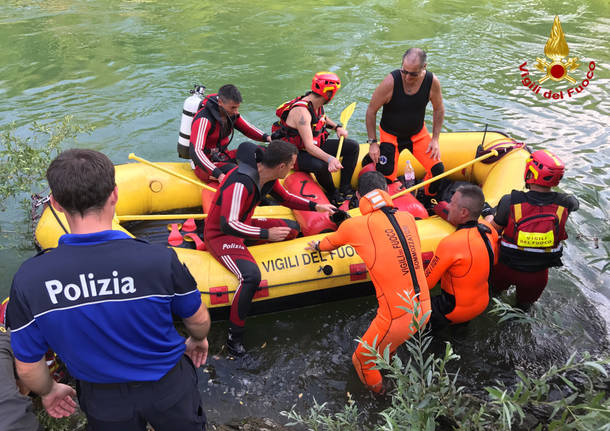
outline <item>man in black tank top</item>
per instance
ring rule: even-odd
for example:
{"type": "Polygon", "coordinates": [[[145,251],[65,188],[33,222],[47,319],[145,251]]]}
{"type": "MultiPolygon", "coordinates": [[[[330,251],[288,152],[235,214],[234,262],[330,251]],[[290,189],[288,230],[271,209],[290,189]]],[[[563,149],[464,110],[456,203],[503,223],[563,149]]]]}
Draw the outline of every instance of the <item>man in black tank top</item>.
{"type": "MultiPolygon", "coordinates": [[[[410,48],[403,56],[402,67],[388,74],[374,92],[366,112],[366,128],[370,145],[369,154],[363,159],[363,165],[374,162],[377,169],[390,181],[396,181],[398,156],[403,149],[407,148],[423,166],[426,171],[425,180],[443,172],[444,166],[440,160],[439,137],[444,117],[444,108],[440,83],[437,77],[426,69],[426,53],[418,48],[410,48]],[[429,100],[433,104],[433,129],[431,139],[424,122],[425,111],[429,100]],[[380,123],[380,143],[376,139],[376,114],[383,105],[382,116],[380,123]]],[[[437,194],[439,182],[434,182],[424,190],[429,197],[437,194]]]]}

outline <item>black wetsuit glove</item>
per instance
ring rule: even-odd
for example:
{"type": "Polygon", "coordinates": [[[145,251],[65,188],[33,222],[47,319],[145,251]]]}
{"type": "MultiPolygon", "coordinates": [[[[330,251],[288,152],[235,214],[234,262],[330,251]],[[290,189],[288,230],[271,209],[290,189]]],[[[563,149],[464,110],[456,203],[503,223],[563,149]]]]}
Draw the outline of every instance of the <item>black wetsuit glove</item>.
{"type": "Polygon", "coordinates": [[[330,220],[337,225],[337,227],[344,221],[351,217],[350,216],[346,211],[338,209],[331,215],[330,216],[330,220]]]}
{"type": "Polygon", "coordinates": [[[487,202],[484,202],[483,208],[481,212],[481,216],[484,218],[488,216],[489,215],[495,215],[496,209],[491,207],[487,202]]]}

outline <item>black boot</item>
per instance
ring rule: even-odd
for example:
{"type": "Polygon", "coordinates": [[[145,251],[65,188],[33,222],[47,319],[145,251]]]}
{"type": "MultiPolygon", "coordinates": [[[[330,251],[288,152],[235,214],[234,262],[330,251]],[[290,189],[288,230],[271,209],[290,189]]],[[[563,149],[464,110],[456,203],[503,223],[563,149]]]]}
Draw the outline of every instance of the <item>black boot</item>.
{"type": "Polygon", "coordinates": [[[343,196],[339,191],[335,189],[332,193],[328,194],[327,197],[330,203],[336,207],[339,207],[343,202],[345,200],[343,196]]]}
{"type": "Polygon", "coordinates": [[[242,356],[247,352],[243,344],[244,333],[244,329],[242,328],[239,329],[229,328],[227,341],[226,345],[230,354],[234,356],[242,356]]]}
{"type": "Polygon", "coordinates": [[[344,200],[351,200],[354,195],[355,195],[355,191],[352,189],[351,185],[347,184],[340,187],[339,191],[341,194],[344,200]]]}

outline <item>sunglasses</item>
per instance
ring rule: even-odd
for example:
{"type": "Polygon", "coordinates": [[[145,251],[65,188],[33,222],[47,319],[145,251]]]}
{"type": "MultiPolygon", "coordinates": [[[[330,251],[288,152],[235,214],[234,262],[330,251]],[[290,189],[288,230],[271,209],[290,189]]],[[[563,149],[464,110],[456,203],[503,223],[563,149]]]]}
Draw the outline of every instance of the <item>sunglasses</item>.
{"type": "Polygon", "coordinates": [[[414,72],[407,71],[403,69],[400,69],[400,72],[404,75],[412,76],[413,77],[417,77],[420,73],[420,71],[414,72]]]}

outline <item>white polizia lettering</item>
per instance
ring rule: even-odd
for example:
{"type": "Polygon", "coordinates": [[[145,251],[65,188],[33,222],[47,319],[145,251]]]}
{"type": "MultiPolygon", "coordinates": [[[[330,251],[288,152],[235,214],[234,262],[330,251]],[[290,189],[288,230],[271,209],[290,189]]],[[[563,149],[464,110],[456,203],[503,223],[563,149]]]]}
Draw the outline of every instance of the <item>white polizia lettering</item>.
{"type": "Polygon", "coordinates": [[[86,274],[80,274],[78,276],[80,283],[68,283],[64,285],[60,280],[51,280],[45,281],[45,285],[50,299],[53,304],[58,304],[58,297],[62,297],[69,301],[77,301],[81,296],[84,298],[135,293],[136,291],[134,280],[132,277],[124,277],[120,278],[117,271],[112,271],[112,278],[97,279],[93,273],[86,274]]]}

